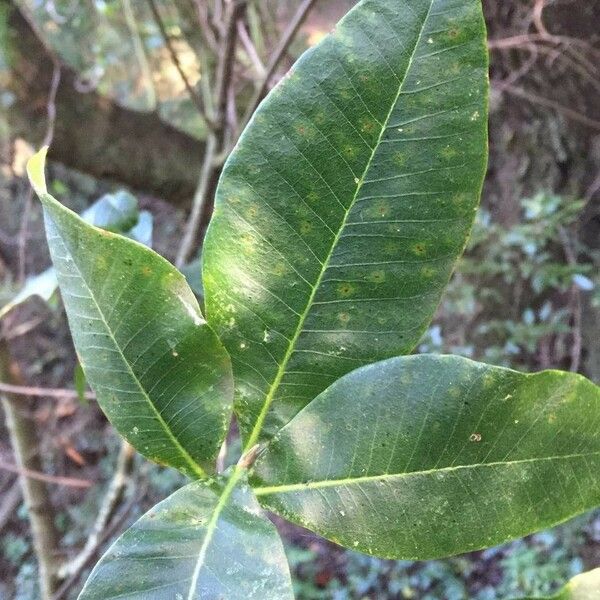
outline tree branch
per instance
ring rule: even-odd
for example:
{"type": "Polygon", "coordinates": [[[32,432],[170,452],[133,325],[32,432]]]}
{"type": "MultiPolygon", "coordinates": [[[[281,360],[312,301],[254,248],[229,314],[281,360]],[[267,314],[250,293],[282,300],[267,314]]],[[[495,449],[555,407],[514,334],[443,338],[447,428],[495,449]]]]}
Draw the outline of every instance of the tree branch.
{"type": "Polygon", "coordinates": [[[169,34],[166,29],[164,22],[161,17],[155,0],[147,0],[154,18],[156,24],[160,32],[171,59],[179,74],[190,97],[197,109],[200,115],[210,128],[214,128],[214,124],[208,114],[203,100],[191,84],[182,66],[169,34]]]}
{"type": "MultiPolygon", "coordinates": [[[[0,393],[33,397],[40,397],[60,399],[79,399],[79,394],[75,390],[50,388],[26,386],[16,385],[0,382],[0,393]]],[[[96,395],[92,392],[85,392],[84,397],[87,400],[96,400],[96,395]]]]}
{"type": "Polygon", "coordinates": [[[247,108],[243,122],[243,127],[247,124],[261,101],[268,91],[270,82],[280,63],[312,8],[316,5],[317,0],[303,0],[293,18],[281,38],[277,47],[273,53],[266,68],[266,72],[247,108]]]}
{"type": "MultiPolygon", "coordinates": [[[[55,553],[59,537],[54,525],[54,514],[45,482],[38,477],[32,478],[33,474],[40,474],[41,469],[38,453],[38,442],[33,423],[22,414],[20,405],[9,394],[1,394],[0,398],[5,414],[7,428],[16,463],[15,471],[19,473],[19,479],[28,513],[32,534],[33,544],[38,562],[41,594],[43,600],[49,600],[56,589],[57,582],[55,553]]],[[[16,377],[5,342],[0,341],[0,378],[5,379],[16,377]]]]}
{"type": "MultiPolygon", "coordinates": [[[[190,256],[194,248],[203,214],[212,190],[212,184],[216,173],[220,167],[216,158],[223,152],[229,130],[228,125],[228,103],[230,96],[230,88],[233,84],[233,71],[237,42],[237,22],[241,17],[246,9],[247,0],[230,0],[225,11],[225,19],[222,36],[219,42],[219,61],[217,66],[215,78],[214,118],[215,130],[208,136],[203,164],[189,217],[175,263],[180,269],[190,256]]],[[[234,106],[229,110],[235,110],[234,106]]]]}

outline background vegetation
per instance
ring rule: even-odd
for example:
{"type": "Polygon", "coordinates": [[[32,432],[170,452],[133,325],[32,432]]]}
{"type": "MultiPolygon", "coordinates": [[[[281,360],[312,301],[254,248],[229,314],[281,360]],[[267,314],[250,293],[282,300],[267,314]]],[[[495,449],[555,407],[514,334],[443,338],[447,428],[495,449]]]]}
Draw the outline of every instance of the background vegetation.
{"type": "MultiPolygon", "coordinates": [[[[34,203],[24,176],[24,160],[44,141],[51,142],[50,191],[80,213],[105,193],[127,188],[153,217],[153,247],[183,267],[200,294],[198,253],[220,167],[256,101],[283,74],[302,50],[319,40],[354,2],[347,0],[240,1],[229,33],[226,26],[231,3],[187,0],[0,0],[0,307],[12,299],[29,278],[49,266],[39,206],[34,203]],[[214,24],[204,13],[205,8],[217,9],[214,24]],[[230,72],[222,62],[223,55],[231,57],[230,72]],[[218,51],[231,41],[229,54],[218,51]]],[[[531,371],[554,367],[577,371],[600,383],[600,106],[596,100],[600,85],[599,0],[485,0],[490,39],[492,90],[490,167],[478,220],[467,253],[420,348],[425,351],[449,352],[531,371]]],[[[0,598],[40,599],[38,564],[52,571],[52,598],[74,598],[90,566],[109,542],[149,507],[182,484],[182,476],[148,463],[120,442],[84,387],[60,302],[54,294],[48,303],[33,298],[1,319],[0,384],[5,418],[0,426],[0,598]],[[24,447],[14,443],[16,429],[24,447]]],[[[443,561],[417,563],[378,560],[340,549],[291,525],[278,523],[285,538],[299,598],[495,599],[549,593],[574,574],[600,565],[600,512],[506,546],[443,561]]]]}

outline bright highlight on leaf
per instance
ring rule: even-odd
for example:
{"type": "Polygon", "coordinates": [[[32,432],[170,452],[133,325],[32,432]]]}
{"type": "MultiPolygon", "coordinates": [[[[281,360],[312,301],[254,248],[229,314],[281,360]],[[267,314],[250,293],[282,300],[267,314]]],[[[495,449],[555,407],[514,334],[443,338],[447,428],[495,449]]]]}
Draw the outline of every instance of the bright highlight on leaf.
{"type": "Polygon", "coordinates": [[[268,439],[312,399],[342,375],[362,365],[412,351],[432,318],[456,260],[462,252],[477,208],[486,162],[487,106],[488,85],[485,31],[480,0],[363,0],[339,23],[334,32],[301,58],[256,113],[226,165],[218,188],[214,216],[205,242],[204,269],[207,317],[231,354],[236,381],[237,411],[247,448],[268,439]]]}
{"type": "Polygon", "coordinates": [[[580,375],[553,371],[529,375],[449,356],[424,355],[391,359],[356,370],[338,381],[311,403],[282,430],[258,460],[253,485],[263,506],[340,544],[381,557],[419,560],[453,555],[492,546],[556,524],[600,504],[600,389],[580,375]]]}
{"type": "Polygon", "coordinates": [[[45,167],[46,156],[48,151],[48,146],[44,146],[35,154],[30,158],[27,164],[27,172],[32,186],[37,195],[39,196],[47,194],[47,189],[44,171],[45,167]]]}
{"type": "Polygon", "coordinates": [[[28,171],[43,204],[47,237],[77,351],[88,382],[97,395],[100,406],[117,429],[138,451],[153,460],[179,469],[190,476],[197,477],[214,468],[213,461],[224,438],[230,419],[232,384],[229,357],[202,316],[197,301],[182,275],[162,257],[138,243],[90,225],[45,192],[44,169],[45,148],[29,160],[28,171]]]}

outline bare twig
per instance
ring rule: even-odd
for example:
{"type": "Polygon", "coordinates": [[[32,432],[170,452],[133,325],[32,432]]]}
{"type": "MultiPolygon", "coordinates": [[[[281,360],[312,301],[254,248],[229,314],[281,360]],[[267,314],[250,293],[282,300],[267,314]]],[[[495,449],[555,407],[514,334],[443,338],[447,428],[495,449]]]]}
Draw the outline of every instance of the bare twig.
{"type": "Polygon", "coordinates": [[[495,82],[495,88],[502,92],[507,88],[512,86],[529,72],[533,67],[537,60],[539,51],[537,45],[532,44],[528,46],[530,52],[529,56],[525,62],[518,69],[513,72],[511,72],[509,76],[501,81],[495,82]]]}
{"type": "MultiPolygon", "coordinates": [[[[0,382],[0,393],[7,393],[17,395],[32,397],[40,397],[60,399],[79,399],[79,395],[75,390],[65,389],[49,388],[29,386],[24,386],[16,385],[0,382]]],[[[92,392],[86,392],[84,398],[88,400],[96,400],[96,395],[92,392]]]]}
{"type": "Polygon", "coordinates": [[[7,463],[0,459],[0,470],[3,470],[15,473],[24,478],[68,487],[83,488],[88,488],[92,486],[94,482],[82,479],[60,476],[52,476],[38,471],[7,463]]]}
{"type": "MultiPolygon", "coordinates": [[[[21,487],[31,526],[33,544],[38,562],[41,596],[43,600],[48,600],[57,587],[55,553],[59,537],[54,525],[54,516],[47,488],[40,472],[37,437],[32,421],[22,414],[16,401],[9,394],[1,394],[0,398],[5,415],[11,445],[16,461],[15,465],[0,464],[0,468],[4,468],[18,473],[21,487]]],[[[5,379],[16,377],[6,344],[0,340],[0,378],[5,379]]]]}
{"type": "Polygon", "coordinates": [[[22,495],[22,491],[19,485],[14,485],[5,493],[3,493],[2,503],[0,507],[0,533],[4,528],[4,527],[14,516],[15,511],[21,501],[22,495]]]}
{"type": "Polygon", "coordinates": [[[517,97],[524,99],[534,104],[538,104],[545,107],[554,109],[568,118],[583,124],[600,132],[600,121],[597,121],[561,104],[549,99],[513,86],[508,85],[503,87],[501,91],[506,92],[517,97]]]}
{"type": "Polygon", "coordinates": [[[266,69],[259,56],[257,50],[250,37],[243,21],[239,20],[237,25],[239,38],[250,61],[254,68],[257,77],[262,80],[266,74],[266,69]]]}
{"type": "Polygon", "coordinates": [[[303,0],[293,18],[281,38],[267,65],[265,75],[248,105],[243,122],[243,126],[247,124],[257,107],[268,91],[270,82],[275,72],[309,13],[316,3],[317,0],[303,0]]]}
{"type": "Polygon", "coordinates": [[[150,109],[155,111],[157,104],[157,100],[155,87],[151,69],[146,56],[146,51],[138,29],[133,9],[131,5],[131,0],[122,0],[123,9],[125,20],[131,35],[133,43],[133,47],[139,67],[143,77],[146,81],[147,91],[147,95],[150,109]]]}
{"type": "MultiPolygon", "coordinates": [[[[583,345],[582,334],[582,312],[581,291],[577,285],[573,282],[570,292],[571,296],[572,324],[572,344],[570,353],[571,357],[570,371],[574,372],[578,372],[581,365],[581,358],[583,345]]],[[[570,267],[576,267],[578,263],[576,253],[572,245],[565,227],[559,227],[558,231],[567,261],[570,267]]]]}
{"type": "MultiPolygon", "coordinates": [[[[25,279],[26,263],[26,254],[28,239],[28,230],[33,198],[33,189],[29,186],[26,194],[18,239],[18,271],[17,280],[21,285],[25,279]]],[[[53,138],[56,115],[56,97],[60,83],[61,75],[60,63],[56,59],[53,63],[53,71],[50,88],[47,101],[47,128],[44,138],[43,145],[50,145],[53,138]]]]}
{"type": "Polygon", "coordinates": [[[193,249],[200,221],[208,196],[212,174],[215,167],[215,161],[217,142],[215,134],[210,134],[207,139],[203,164],[194,198],[192,203],[192,207],[175,263],[178,268],[181,268],[187,261],[193,249]]]}
{"type": "Polygon", "coordinates": [[[595,195],[600,189],[600,172],[591,184],[586,191],[584,195],[584,199],[586,203],[589,203],[595,195]]]}
{"type": "Polygon", "coordinates": [[[123,439],[120,449],[114,474],[101,505],[95,522],[88,535],[87,540],[82,550],[75,558],[71,559],[58,570],[59,579],[65,579],[80,571],[97,549],[98,542],[107,526],[122,496],[130,476],[130,472],[133,464],[134,452],[133,447],[123,439]]]}
{"type": "Polygon", "coordinates": [[[212,19],[209,10],[208,3],[204,0],[191,0],[195,7],[201,32],[205,42],[212,51],[216,53],[219,48],[217,39],[211,23],[212,19]]]}
{"type": "MultiPolygon", "coordinates": [[[[600,56],[600,51],[586,41],[575,37],[558,35],[552,35],[548,36],[539,34],[526,33],[499,39],[492,39],[488,40],[488,46],[493,49],[498,48],[505,48],[524,45],[523,44],[540,42],[544,43],[561,44],[566,47],[571,46],[576,46],[586,50],[595,56],[600,56]]],[[[596,66],[593,70],[597,70],[596,66]]]]}
{"type": "Polygon", "coordinates": [[[537,30],[542,36],[547,37],[551,37],[551,35],[546,28],[543,22],[543,12],[546,6],[546,0],[536,0],[533,8],[532,15],[533,22],[537,30]]]}
{"type": "Polygon", "coordinates": [[[173,45],[171,37],[167,31],[157,6],[155,0],[147,0],[157,26],[159,30],[172,61],[177,70],[192,101],[203,119],[210,128],[214,127],[212,120],[207,113],[205,105],[202,98],[191,84],[182,66],[177,53],[173,45]]]}
{"type": "MultiPolygon", "coordinates": [[[[216,158],[223,152],[225,142],[228,138],[228,111],[229,91],[233,83],[233,68],[237,43],[237,22],[241,17],[246,9],[246,0],[230,0],[225,11],[225,22],[220,40],[219,58],[215,78],[214,109],[214,129],[207,138],[204,158],[199,180],[188,220],[176,259],[176,264],[180,269],[190,256],[195,244],[201,219],[210,191],[211,183],[215,170],[219,168],[216,158]]],[[[230,105],[229,112],[235,111],[235,107],[230,105]]]]}
{"type": "Polygon", "coordinates": [[[228,88],[232,81],[233,69],[237,40],[237,22],[241,17],[246,9],[246,0],[230,0],[227,6],[224,27],[224,31],[220,46],[219,55],[219,61],[217,67],[215,79],[215,117],[223,134],[226,124],[226,117],[228,88]]]}
{"type": "Polygon", "coordinates": [[[66,580],[62,584],[50,600],[62,600],[66,598],[71,589],[78,583],[84,569],[87,568],[105,542],[115,535],[120,529],[130,513],[134,506],[142,501],[147,493],[145,487],[136,493],[132,493],[130,498],[113,519],[109,526],[103,531],[96,541],[95,547],[89,553],[85,560],[80,566],[79,571],[75,572],[66,580]]]}

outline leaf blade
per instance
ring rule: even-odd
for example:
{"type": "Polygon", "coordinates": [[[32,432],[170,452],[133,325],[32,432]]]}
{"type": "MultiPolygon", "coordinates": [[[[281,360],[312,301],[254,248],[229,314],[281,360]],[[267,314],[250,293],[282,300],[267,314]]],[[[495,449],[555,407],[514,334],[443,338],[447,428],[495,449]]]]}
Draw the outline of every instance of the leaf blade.
{"type": "Polygon", "coordinates": [[[198,481],[183,488],[156,506],[116,541],[94,569],[79,598],[83,600],[104,600],[109,597],[150,599],[154,600],[179,598],[187,600],[211,598],[270,600],[293,600],[290,577],[282,543],[274,526],[260,512],[260,507],[245,483],[235,483],[227,492],[227,487],[215,490],[217,484],[198,481]]]}
{"type": "Polygon", "coordinates": [[[218,188],[215,212],[205,243],[204,263],[207,315],[231,354],[236,376],[237,411],[247,448],[268,438],[333,381],[353,368],[387,357],[410,352],[430,320],[458,255],[462,253],[477,204],[486,163],[487,59],[480,2],[465,0],[448,8],[446,0],[421,0],[415,3],[369,0],[361,2],[338,26],[335,33],[300,59],[287,79],[263,103],[227,163],[218,188]]]}
{"type": "Polygon", "coordinates": [[[330,387],[284,427],[256,463],[255,492],[264,506],[345,546],[388,558],[425,559],[453,555],[501,543],[558,523],[598,505],[600,492],[591,473],[600,465],[599,388],[579,375],[549,371],[531,376],[458,358],[422,355],[392,359],[353,371],[330,387]],[[584,427],[581,418],[590,415],[584,427]]]}
{"type": "Polygon", "coordinates": [[[232,380],[228,355],[202,316],[196,300],[181,274],[164,259],[139,243],[89,225],[46,193],[43,178],[43,152],[33,158],[29,166],[30,176],[43,204],[47,235],[76,349],[90,385],[97,395],[99,404],[117,429],[137,450],[152,460],[173,466],[192,476],[202,476],[215,457],[225,435],[231,410],[232,380]]]}

